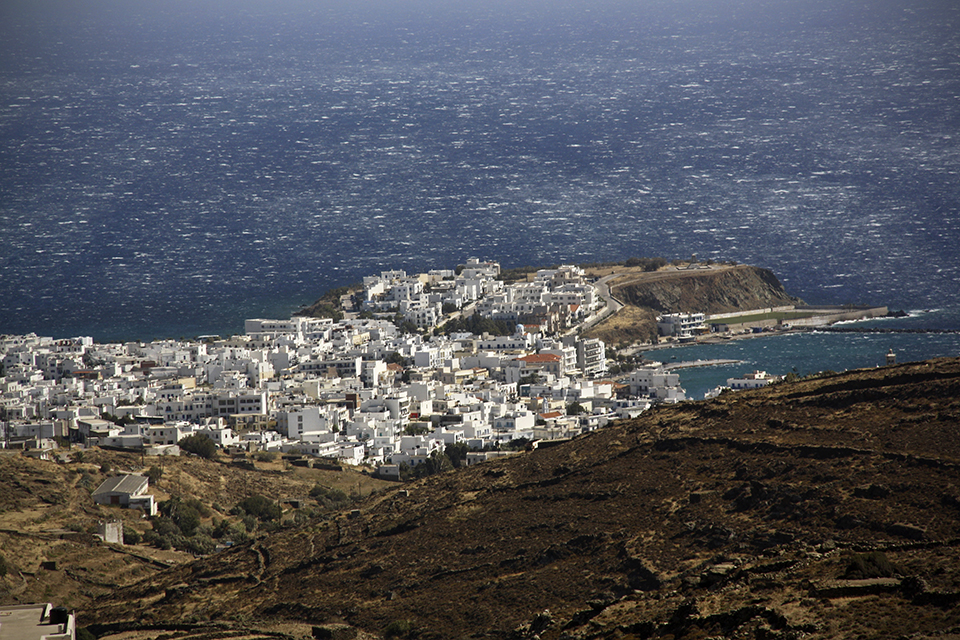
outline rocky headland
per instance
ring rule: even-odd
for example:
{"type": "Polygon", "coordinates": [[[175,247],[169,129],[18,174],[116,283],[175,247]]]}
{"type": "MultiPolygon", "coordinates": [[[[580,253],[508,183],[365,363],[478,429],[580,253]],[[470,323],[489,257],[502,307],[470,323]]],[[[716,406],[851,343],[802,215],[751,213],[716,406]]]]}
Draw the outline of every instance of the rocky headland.
{"type": "Polygon", "coordinates": [[[662,270],[652,274],[624,275],[613,282],[611,288],[613,294],[627,304],[649,308],[658,313],[699,312],[715,314],[754,309],[803,304],[802,300],[788,294],[772,270],[746,265],[700,268],[687,268],[662,270]]]}
{"type": "Polygon", "coordinates": [[[651,342],[657,335],[656,315],[667,313],[694,313],[717,314],[775,307],[801,305],[804,301],[788,294],[772,271],[754,266],[721,264],[705,265],[695,263],[663,267],[656,271],[620,268],[615,271],[596,270],[595,275],[619,274],[609,282],[610,293],[625,306],[613,316],[584,334],[590,337],[599,338],[610,344],[630,344],[636,342],[651,342]]]}

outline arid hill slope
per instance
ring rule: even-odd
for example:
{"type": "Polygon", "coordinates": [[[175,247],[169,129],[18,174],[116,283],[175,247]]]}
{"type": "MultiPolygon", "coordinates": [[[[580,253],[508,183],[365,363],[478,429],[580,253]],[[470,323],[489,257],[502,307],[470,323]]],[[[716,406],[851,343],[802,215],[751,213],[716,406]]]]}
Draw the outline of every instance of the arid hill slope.
{"type": "Polygon", "coordinates": [[[82,613],[81,622],[112,638],[131,638],[133,629],[162,630],[179,623],[187,637],[230,637],[231,629],[265,628],[283,621],[306,626],[346,623],[365,632],[423,638],[609,638],[726,637],[747,638],[928,637],[960,626],[960,360],[947,359],[827,376],[653,410],[640,418],[513,459],[489,463],[379,492],[333,521],[282,533],[166,572],[99,601],[97,608],[82,613]]]}
{"type": "MultiPolygon", "coordinates": [[[[174,496],[195,498],[212,509],[202,523],[210,527],[215,519],[239,520],[227,512],[242,499],[255,494],[303,498],[304,508],[322,511],[308,493],[317,484],[350,492],[359,489],[365,494],[387,483],[353,472],[340,473],[306,468],[285,468],[280,461],[270,463],[256,462],[256,470],[242,469],[226,461],[216,462],[190,456],[162,459],[94,448],[69,454],[72,462],[60,463],[30,459],[13,450],[0,454],[0,562],[7,572],[0,571],[0,605],[49,602],[83,611],[95,596],[109,594],[139,580],[151,578],[164,567],[194,560],[188,553],[141,544],[122,546],[103,543],[95,534],[101,521],[122,520],[125,532],[141,534],[151,529],[150,521],[140,518],[140,512],[95,504],[90,493],[111,475],[127,472],[146,472],[151,465],[163,466],[162,478],[148,490],[159,502],[174,496]]],[[[289,509],[284,518],[290,520],[296,515],[289,509]]]]}

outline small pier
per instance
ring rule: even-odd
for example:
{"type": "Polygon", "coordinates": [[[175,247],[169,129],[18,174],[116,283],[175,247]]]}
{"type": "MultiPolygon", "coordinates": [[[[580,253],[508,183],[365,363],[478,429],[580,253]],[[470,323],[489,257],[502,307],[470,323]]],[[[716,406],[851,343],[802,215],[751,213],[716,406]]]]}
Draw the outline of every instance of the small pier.
{"type": "Polygon", "coordinates": [[[669,370],[690,368],[703,367],[718,366],[742,363],[742,360],[730,359],[711,359],[709,360],[680,361],[665,364],[664,368],[669,370]]]}

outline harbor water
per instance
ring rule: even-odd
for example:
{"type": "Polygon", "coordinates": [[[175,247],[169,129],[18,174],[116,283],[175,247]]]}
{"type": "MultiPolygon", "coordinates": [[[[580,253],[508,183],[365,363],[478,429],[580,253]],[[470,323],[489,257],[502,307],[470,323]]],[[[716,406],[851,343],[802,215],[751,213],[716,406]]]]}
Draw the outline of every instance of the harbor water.
{"type": "Polygon", "coordinates": [[[954,323],[945,311],[928,311],[908,318],[875,320],[844,325],[852,329],[863,328],[863,332],[811,331],[763,334],[709,344],[696,344],[651,350],[644,354],[647,359],[670,363],[701,360],[735,360],[733,364],[678,369],[681,383],[690,399],[701,399],[707,391],[726,383],[727,379],[759,370],[775,375],[784,375],[792,372],[802,376],[824,371],[836,371],[883,366],[888,352],[892,350],[899,363],[948,356],[960,356],[960,333],[937,325],[954,323]]]}

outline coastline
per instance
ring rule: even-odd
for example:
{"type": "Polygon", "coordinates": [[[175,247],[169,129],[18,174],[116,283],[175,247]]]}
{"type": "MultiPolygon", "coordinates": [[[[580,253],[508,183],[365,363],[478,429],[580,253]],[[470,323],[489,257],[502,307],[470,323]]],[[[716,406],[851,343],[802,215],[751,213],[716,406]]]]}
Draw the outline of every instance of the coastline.
{"type": "MultiPolygon", "coordinates": [[[[814,309],[827,312],[803,318],[794,318],[788,323],[775,319],[743,323],[721,324],[727,329],[694,336],[689,340],[667,338],[654,344],[635,344],[620,350],[626,355],[696,345],[710,345],[723,344],[739,340],[775,335],[786,335],[819,331],[877,333],[960,333],[960,330],[890,329],[879,329],[854,327],[834,328],[835,324],[875,320],[905,316],[898,314],[892,316],[886,306],[863,307],[856,311],[850,310],[849,306],[839,306],[831,307],[821,306],[801,309],[805,312],[814,309]]],[[[748,310],[735,315],[726,313],[712,319],[734,319],[748,316],[762,310],[750,311],[748,310]]],[[[711,316],[707,316],[707,323],[714,324],[710,322],[711,316]]]]}

